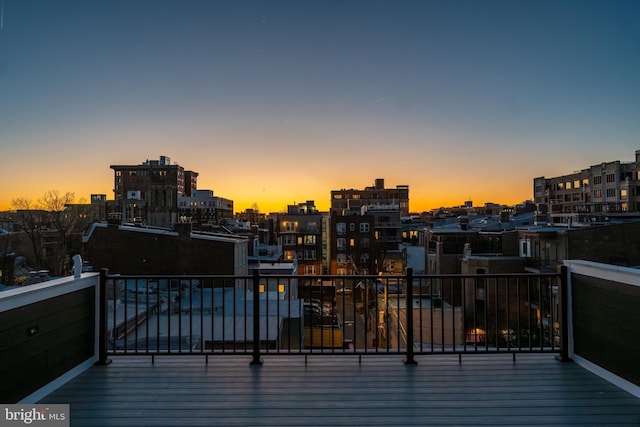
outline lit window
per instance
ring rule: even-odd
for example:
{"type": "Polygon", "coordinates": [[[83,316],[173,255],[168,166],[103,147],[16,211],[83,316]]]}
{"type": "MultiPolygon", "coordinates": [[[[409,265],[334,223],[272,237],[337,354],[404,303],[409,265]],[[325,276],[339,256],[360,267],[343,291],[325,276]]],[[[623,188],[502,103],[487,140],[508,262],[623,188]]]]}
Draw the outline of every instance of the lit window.
{"type": "Polygon", "coordinates": [[[284,293],[285,291],[285,284],[281,284],[283,283],[279,284],[278,291],[280,293],[284,293]]]}
{"type": "Polygon", "coordinates": [[[260,293],[264,293],[265,291],[265,285],[263,284],[259,284],[259,291],[260,293]]]}

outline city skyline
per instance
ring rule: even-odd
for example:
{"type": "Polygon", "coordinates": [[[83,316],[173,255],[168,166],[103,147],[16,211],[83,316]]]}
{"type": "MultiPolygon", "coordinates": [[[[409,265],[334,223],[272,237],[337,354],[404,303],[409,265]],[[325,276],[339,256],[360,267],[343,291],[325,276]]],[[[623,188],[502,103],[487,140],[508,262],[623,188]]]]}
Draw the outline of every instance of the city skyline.
{"type": "Polygon", "coordinates": [[[5,0],[0,35],[0,143],[3,166],[0,170],[0,210],[10,209],[11,200],[23,196],[35,201],[50,189],[74,192],[78,200],[100,192],[113,200],[113,164],[136,164],[165,155],[189,170],[199,172],[198,187],[234,201],[236,212],[257,204],[261,212],[279,211],[291,204],[313,199],[320,210],[329,210],[331,189],[370,187],[376,178],[385,178],[385,186],[408,185],[412,213],[466,202],[514,204],[533,198],[533,178],[540,176],[559,176],[609,160],[632,161],[640,140],[640,87],[636,78],[640,73],[640,3],[633,1],[486,1],[182,1],[62,1],[54,2],[5,0]]]}

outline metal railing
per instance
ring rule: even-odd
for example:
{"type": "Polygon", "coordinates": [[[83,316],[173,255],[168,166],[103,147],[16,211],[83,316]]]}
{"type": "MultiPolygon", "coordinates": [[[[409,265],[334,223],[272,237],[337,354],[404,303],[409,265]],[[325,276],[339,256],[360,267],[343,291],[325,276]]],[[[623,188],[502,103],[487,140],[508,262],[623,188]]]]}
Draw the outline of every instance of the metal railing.
{"type": "Polygon", "coordinates": [[[216,354],[245,354],[253,356],[253,363],[259,363],[261,356],[272,354],[404,354],[410,363],[417,354],[448,353],[485,353],[562,352],[561,313],[558,294],[563,278],[559,274],[415,275],[408,269],[405,275],[369,276],[284,276],[262,275],[256,270],[252,276],[139,276],[111,275],[105,269],[101,273],[101,318],[100,359],[104,361],[109,355],[216,354]]]}

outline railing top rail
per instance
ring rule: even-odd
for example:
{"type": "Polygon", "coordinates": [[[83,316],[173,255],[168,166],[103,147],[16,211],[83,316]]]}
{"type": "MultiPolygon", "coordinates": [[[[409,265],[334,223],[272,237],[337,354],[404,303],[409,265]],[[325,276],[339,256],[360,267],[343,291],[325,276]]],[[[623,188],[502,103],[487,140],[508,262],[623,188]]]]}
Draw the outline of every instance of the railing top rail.
{"type": "MultiPolygon", "coordinates": [[[[543,277],[556,278],[561,276],[561,273],[551,272],[543,272],[541,273],[499,273],[477,274],[413,274],[412,278],[417,279],[468,278],[530,278],[543,277]]],[[[280,274],[266,273],[268,274],[259,274],[260,277],[288,278],[304,280],[320,281],[329,281],[337,279],[346,280],[352,279],[361,280],[365,279],[374,280],[390,280],[404,278],[408,276],[406,274],[398,275],[292,275],[284,273],[280,274]]],[[[222,279],[250,279],[254,276],[248,275],[214,275],[208,274],[196,275],[192,274],[188,275],[173,275],[107,274],[106,278],[119,279],[180,279],[184,280],[205,278],[222,279]]]]}

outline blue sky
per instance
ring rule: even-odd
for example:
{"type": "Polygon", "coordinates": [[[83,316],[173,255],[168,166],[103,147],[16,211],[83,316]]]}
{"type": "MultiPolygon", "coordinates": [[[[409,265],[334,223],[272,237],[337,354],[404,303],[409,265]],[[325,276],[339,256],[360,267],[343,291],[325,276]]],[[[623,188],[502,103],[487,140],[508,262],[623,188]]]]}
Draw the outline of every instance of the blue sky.
{"type": "Polygon", "coordinates": [[[12,198],[27,196],[36,199],[49,189],[75,192],[80,199],[99,192],[113,198],[113,164],[134,164],[163,155],[200,174],[199,187],[235,201],[237,211],[256,203],[264,211],[274,210],[312,198],[322,208],[328,206],[330,190],[371,186],[376,178],[385,178],[386,186],[409,185],[412,211],[461,203],[470,198],[476,202],[515,203],[532,197],[532,179],[537,176],[559,176],[603,161],[632,160],[640,144],[640,1],[162,1],[55,1],[5,0],[0,35],[0,146],[4,167],[0,169],[0,208],[7,208],[12,198]]]}

